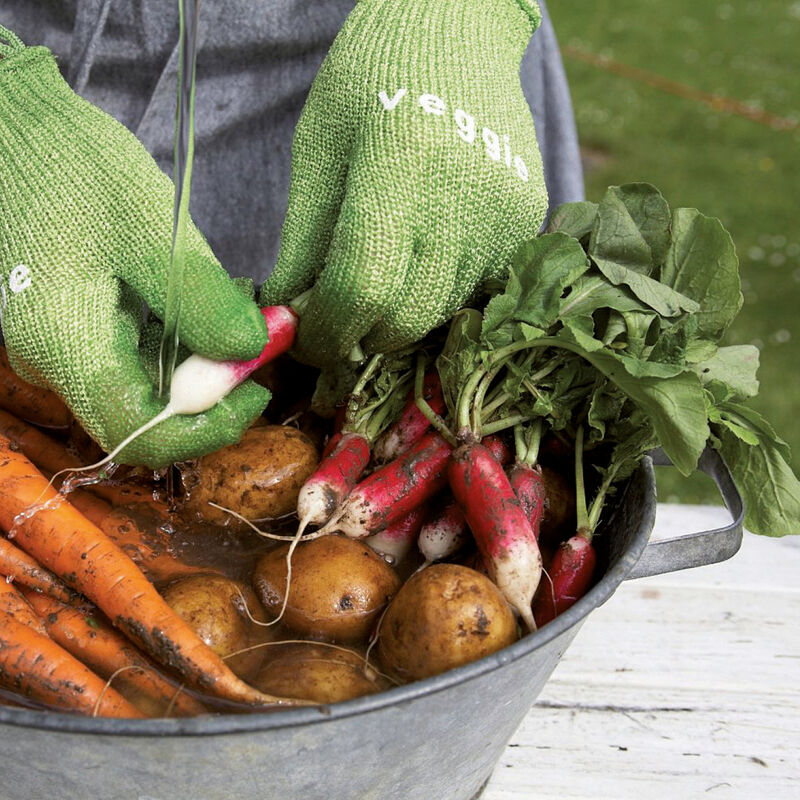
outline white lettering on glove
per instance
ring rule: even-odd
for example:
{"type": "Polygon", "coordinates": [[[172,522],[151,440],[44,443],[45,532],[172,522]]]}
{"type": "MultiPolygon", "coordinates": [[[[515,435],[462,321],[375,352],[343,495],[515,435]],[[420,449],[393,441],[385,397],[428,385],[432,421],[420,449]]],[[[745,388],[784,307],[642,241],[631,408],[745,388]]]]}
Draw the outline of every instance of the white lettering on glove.
{"type": "MultiPolygon", "coordinates": [[[[9,274],[7,281],[8,290],[13,294],[17,294],[25,290],[31,286],[32,280],[28,266],[23,264],[19,264],[13,268],[9,274]]],[[[3,308],[8,303],[8,297],[6,283],[0,280],[0,296],[3,308]]]]}
{"type": "MultiPolygon", "coordinates": [[[[522,182],[529,181],[529,171],[521,155],[512,156],[509,136],[504,134],[501,139],[499,134],[487,127],[482,127],[481,137],[487,157],[495,161],[504,163],[507,168],[513,168],[522,182]]],[[[455,108],[453,115],[457,135],[468,144],[475,143],[477,130],[475,117],[460,108],[455,108]]],[[[425,113],[441,117],[446,113],[447,105],[443,99],[431,93],[422,93],[418,99],[418,104],[425,113]]],[[[394,111],[407,94],[407,88],[401,87],[391,98],[384,89],[377,94],[384,111],[390,112],[394,111]]]]}

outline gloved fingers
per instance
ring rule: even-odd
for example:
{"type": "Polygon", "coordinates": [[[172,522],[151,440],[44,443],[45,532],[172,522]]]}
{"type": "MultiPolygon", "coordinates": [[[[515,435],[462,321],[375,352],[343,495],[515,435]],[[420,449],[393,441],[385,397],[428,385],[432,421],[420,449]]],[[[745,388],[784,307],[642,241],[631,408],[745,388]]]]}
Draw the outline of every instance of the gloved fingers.
{"type": "MultiPolygon", "coordinates": [[[[166,310],[172,240],[174,186],[134,136],[115,122],[107,122],[116,137],[117,153],[103,154],[106,159],[114,159],[115,174],[120,182],[119,190],[125,201],[117,206],[118,215],[109,226],[109,236],[100,253],[104,268],[136,290],[157,317],[163,320],[166,310]]],[[[255,302],[243,296],[222,267],[199,229],[189,220],[185,231],[183,269],[184,274],[180,289],[179,339],[192,351],[213,359],[249,359],[255,357],[267,342],[266,326],[255,302]]]]}
{"type": "MultiPolygon", "coordinates": [[[[142,308],[134,292],[111,276],[91,279],[79,278],[69,287],[54,287],[53,301],[57,304],[67,296],[72,297],[74,314],[59,318],[57,334],[51,337],[58,347],[50,354],[54,367],[47,383],[59,393],[87,432],[108,452],[164,408],[167,400],[157,397],[157,389],[146,368],[139,349],[142,308]]],[[[241,390],[241,386],[205,414],[173,418],[158,425],[130,444],[115,460],[154,468],[209,452],[237,440],[243,432],[263,410],[269,399],[269,392],[254,384],[241,390]]]]}
{"type": "Polygon", "coordinates": [[[298,123],[294,136],[290,187],[287,211],[281,233],[281,243],[277,263],[261,290],[259,301],[261,306],[287,303],[310,287],[323,267],[345,192],[349,150],[348,137],[336,119],[336,111],[327,102],[323,107],[329,112],[320,120],[320,112],[314,110],[314,88],[311,93],[298,123]]]}
{"type": "MultiPolygon", "coordinates": [[[[115,460],[128,464],[143,465],[156,470],[175,462],[196,458],[238,442],[244,433],[263,412],[271,397],[269,390],[249,380],[233,390],[208,411],[197,415],[175,415],[163,421],[124,448],[115,460]]],[[[147,411],[148,420],[158,409],[158,404],[148,402],[143,406],[147,411]]]]}
{"type": "MultiPolygon", "coordinates": [[[[178,323],[179,341],[192,352],[217,360],[246,360],[258,355],[269,339],[263,317],[252,297],[247,297],[223,269],[196,227],[192,223],[187,230],[186,247],[178,323]]],[[[166,255],[151,251],[148,264],[138,270],[130,272],[127,282],[136,289],[156,316],[163,320],[166,312],[169,269],[168,250],[166,255]]]]}
{"type": "Polygon", "coordinates": [[[365,352],[377,352],[404,347],[419,341],[430,331],[447,320],[469,297],[480,278],[480,266],[466,253],[452,252],[456,247],[451,238],[445,237],[434,244],[419,243],[414,249],[414,255],[408,269],[405,282],[396,302],[373,327],[362,343],[365,352]]]}
{"type": "Polygon", "coordinates": [[[378,214],[360,199],[345,200],[327,258],[327,263],[312,289],[309,301],[301,316],[294,353],[299,360],[322,367],[347,356],[382,318],[392,312],[401,293],[412,256],[412,241],[402,222],[389,215],[378,214]]]}

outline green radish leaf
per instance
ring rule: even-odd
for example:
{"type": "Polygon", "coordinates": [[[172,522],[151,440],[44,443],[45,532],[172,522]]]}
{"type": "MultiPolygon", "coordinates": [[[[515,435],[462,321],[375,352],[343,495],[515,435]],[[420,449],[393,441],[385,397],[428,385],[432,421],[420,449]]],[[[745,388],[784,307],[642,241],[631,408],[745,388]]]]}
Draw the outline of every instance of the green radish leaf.
{"type": "Polygon", "coordinates": [[[756,376],[759,365],[759,350],[751,345],[720,347],[710,359],[693,364],[692,368],[706,387],[717,397],[725,395],[725,399],[740,400],[755,396],[758,392],[759,384],[756,376]]]}
{"type": "Polygon", "coordinates": [[[626,355],[636,358],[643,358],[650,334],[651,329],[655,323],[657,333],[659,316],[652,312],[631,311],[621,313],[626,327],[627,337],[627,347],[625,351],[626,355]]]}
{"type": "Polygon", "coordinates": [[[550,218],[545,233],[562,232],[578,240],[584,239],[591,233],[597,213],[597,204],[589,201],[562,203],[554,210],[550,218]]]}
{"type": "Polygon", "coordinates": [[[750,428],[759,442],[755,446],[747,442],[728,426],[714,425],[714,436],[711,442],[719,451],[732,473],[735,483],[743,497],[745,508],[745,526],[754,533],[774,537],[800,533],[800,483],[788,463],[782,449],[765,429],[750,428]]]}
{"type": "Polygon", "coordinates": [[[694,314],[700,306],[693,300],[650,277],[624,265],[592,253],[592,260],[613,285],[623,284],[629,287],[637,298],[664,317],[675,317],[686,311],[694,314]]]}
{"type": "MultiPolygon", "coordinates": [[[[654,268],[663,262],[670,244],[671,211],[668,204],[656,187],[646,183],[632,183],[609,188],[598,209],[598,216],[602,215],[607,217],[607,223],[611,222],[616,214],[626,213],[637,229],[650,250],[650,264],[654,268]],[[613,213],[605,213],[612,209],[613,213]]],[[[654,277],[654,269],[649,269],[647,273],[654,277]]],[[[613,255],[605,254],[613,260],[613,255]]]]}
{"type": "Polygon", "coordinates": [[[455,417],[457,400],[460,390],[470,376],[481,365],[482,355],[479,340],[483,319],[482,313],[474,309],[463,309],[454,314],[444,346],[435,363],[441,379],[444,398],[451,417],[455,417]]]}
{"type": "Polygon", "coordinates": [[[717,341],[741,308],[742,300],[738,270],[738,261],[731,238],[718,219],[705,216],[695,209],[681,208],[674,211],[672,221],[672,243],[661,271],[661,281],[700,304],[697,313],[699,338],[717,341]]]}
{"type": "MultiPolygon", "coordinates": [[[[622,269],[633,271],[641,275],[648,276],[652,269],[652,253],[649,245],[625,204],[625,198],[618,187],[610,187],[600,202],[589,242],[588,252],[606,274],[601,264],[613,264],[622,269]]],[[[608,278],[616,285],[623,281],[608,278]]]]}
{"type": "Polygon", "coordinates": [[[775,431],[772,427],[758,412],[747,406],[733,402],[726,402],[718,405],[719,412],[725,414],[727,418],[737,422],[743,426],[751,429],[763,440],[769,440],[787,462],[791,459],[791,454],[789,446],[775,431]]]}
{"type": "Polygon", "coordinates": [[[614,286],[602,275],[593,270],[581,276],[571,285],[570,292],[560,301],[559,318],[565,320],[572,317],[590,315],[599,308],[610,308],[621,312],[636,311],[649,311],[648,307],[636,298],[634,294],[624,286],[614,286]]]}
{"type": "Polygon", "coordinates": [[[563,233],[554,233],[541,236],[527,242],[518,251],[513,261],[507,291],[491,299],[486,308],[484,316],[483,334],[484,340],[510,322],[519,322],[542,329],[550,327],[558,317],[561,296],[565,288],[588,269],[589,263],[579,242],[563,233]]]}
{"type": "Polygon", "coordinates": [[[709,435],[704,391],[696,374],[686,372],[659,376],[648,374],[646,370],[668,369],[670,365],[663,365],[631,359],[627,359],[608,352],[595,350],[579,353],[605,375],[645,413],[651,421],[662,447],[678,470],[685,475],[692,473],[709,435]],[[637,370],[639,374],[631,374],[631,369],[637,370]]]}
{"type": "Polygon", "coordinates": [[[711,359],[718,349],[715,343],[707,340],[697,339],[689,339],[686,345],[685,359],[689,364],[693,364],[711,359]]]}

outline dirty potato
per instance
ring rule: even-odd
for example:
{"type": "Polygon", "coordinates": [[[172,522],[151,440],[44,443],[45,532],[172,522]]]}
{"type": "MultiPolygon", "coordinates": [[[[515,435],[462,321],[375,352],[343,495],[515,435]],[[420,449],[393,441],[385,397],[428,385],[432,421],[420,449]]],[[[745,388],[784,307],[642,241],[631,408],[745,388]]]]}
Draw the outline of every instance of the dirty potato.
{"type": "Polygon", "coordinates": [[[180,578],[167,585],[161,592],[168,605],[178,614],[213,651],[223,658],[235,673],[246,680],[252,677],[263,659],[263,647],[234,655],[272,637],[272,628],[259,625],[249,617],[261,622],[268,621],[262,605],[250,587],[221,575],[208,573],[180,578]]]}
{"type": "MultiPolygon", "coordinates": [[[[335,535],[330,535],[299,544],[293,555],[289,597],[283,619],[287,626],[303,636],[337,642],[354,643],[366,641],[373,624],[386,604],[399,589],[401,581],[392,568],[370,548],[354,540],[335,535]]],[[[254,587],[269,613],[277,616],[282,606],[286,587],[287,568],[286,557],[287,545],[273,550],[258,561],[254,575],[254,587]]]]}
{"type": "Polygon", "coordinates": [[[238,444],[227,447],[203,457],[182,472],[183,482],[187,495],[184,508],[196,513],[203,521],[214,524],[227,524],[231,516],[208,504],[212,502],[233,510],[250,520],[279,517],[295,510],[300,488],[316,467],[318,460],[317,450],[307,436],[293,427],[269,425],[249,429],[238,444]]]}
{"type": "Polygon", "coordinates": [[[381,622],[378,644],[379,659],[389,673],[403,681],[419,680],[474,661],[513,643],[517,638],[517,624],[513,613],[499,590],[488,578],[469,568],[454,564],[438,564],[429,567],[411,577],[392,601],[381,622]]]}
{"type": "Polygon", "coordinates": [[[278,645],[269,647],[263,664],[254,682],[254,686],[264,692],[280,696],[311,700],[318,703],[330,703],[339,702],[377,692],[389,687],[390,683],[366,664],[364,658],[355,651],[329,647],[319,643],[305,642],[278,645]]]}

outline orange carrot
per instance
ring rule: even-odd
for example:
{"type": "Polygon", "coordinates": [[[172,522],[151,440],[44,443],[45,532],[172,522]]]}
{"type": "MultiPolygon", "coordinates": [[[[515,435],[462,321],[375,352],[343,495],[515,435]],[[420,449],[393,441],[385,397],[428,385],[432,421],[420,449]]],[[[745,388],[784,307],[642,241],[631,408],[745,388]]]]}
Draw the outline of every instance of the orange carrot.
{"type": "MultiPolygon", "coordinates": [[[[7,437],[40,469],[51,474],[65,470],[76,469],[83,466],[80,460],[68,451],[62,442],[56,440],[6,411],[0,410],[0,432],[7,437]]],[[[108,500],[115,505],[124,505],[143,502],[154,505],[157,510],[166,512],[166,506],[154,500],[152,490],[134,484],[122,482],[93,484],[88,487],[92,492],[108,500]]]]}
{"type": "Polygon", "coordinates": [[[0,684],[25,697],[33,698],[47,705],[97,716],[140,718],[144,716],[137,708],[99,677],[52,640],[22,622],[14,615],[0,612],[0,684]]]}
{"type": "Polygon", "coordinates": [[[17,415],[36,424],[48,427],[63,428],[68,426],[72,417],[71,412],[57,395],[46,389],[32,385],[21,378],[11,368],[5,347],[0,346],[0,406],[17,415]]]}
{"type": "Polygon", "coordinates": [[[170,549],[169,535],[163,532],[160,527],[165,520],[154,509],[146,506],[137,507],[136,512],[113,508],[109,503],[82,490],[77,490],[69,494],[69,501],[88,519],[98,527],[128,555],[152,582],[164,582],[182,575],[208,573],[210,569],[191,566],[180,561],[170,549]]]}
{"type": "Polygon", "coordinates": [[[24,595],[38,616],[50,638],[103,678],[108,679],[117,672],[114,682],[116,689],[151,716],[163,715],[168,708],[177,716],[193,716],[207,712],[203,705],[160,674],[153,662],[123,636],[108,625],[94,608],[78,609],[29,591],[23,591],[24,595]]]}
{"type": "Polygon", "coordinates": [[[23,454],[14,450],[6,437],[0,436],[0,527],[13,533],[17,544],[72,587],[94,602],[112,623],[159,662],[174,669],[191,684],[222,698],[254,705],[277,704],[295,705],[309,703],[279,698],[260,692],[242,681],[223,662],[166,603],[132,560],[99,529],[70,504],[63,500],[23,454]],[[15,518],[38,503],[38,510],[15,527],[15,518]],[[40,505],[56,498],[51,508],[40,505]]]}
{"type": "Polygon", "coordinates": [[[0,576],[12,580],[18,584],[43,593],[65,603],[73,603],[78,596],[59,579],[40,565],[36,560],[0,535],[0,576]]]}
{"type": "Polygon", "coordinates": [[[6,580],[0,580],[0,619],[5,614],[13,616],[20,622],[32,628],[42,635],[47,635],[44,624],[24,596],[6,580]]]}

